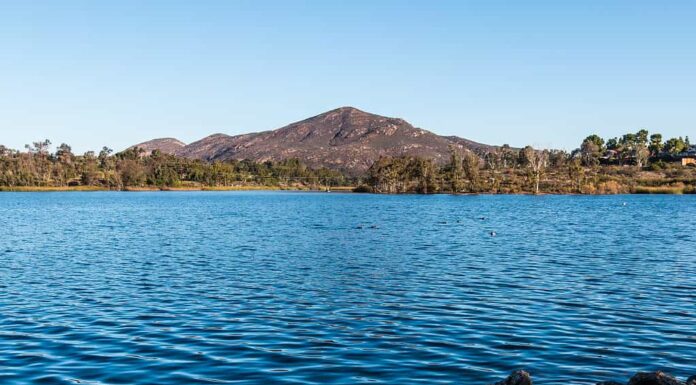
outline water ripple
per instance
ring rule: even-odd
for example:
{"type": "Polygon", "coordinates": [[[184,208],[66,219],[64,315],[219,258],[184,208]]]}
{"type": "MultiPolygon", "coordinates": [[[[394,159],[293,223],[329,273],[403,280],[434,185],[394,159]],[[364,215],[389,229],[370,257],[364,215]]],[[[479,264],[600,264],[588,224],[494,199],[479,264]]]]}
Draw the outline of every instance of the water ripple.
{"type": "Polygon", "coordinates": [[[523,366],[542,384],[579,384],[607,378],[628,378],[634,371],[662,369],[683,377],[692,374],[696,357],[696,247],[694,218],[696,199],[692,196],[553,197],[493,196],[390,196],[288,193],[148,193],[0,194],[0,212],[6,224],[0,228],[0,383],[27,384],[357,384],[485,384],[523,366]]]}

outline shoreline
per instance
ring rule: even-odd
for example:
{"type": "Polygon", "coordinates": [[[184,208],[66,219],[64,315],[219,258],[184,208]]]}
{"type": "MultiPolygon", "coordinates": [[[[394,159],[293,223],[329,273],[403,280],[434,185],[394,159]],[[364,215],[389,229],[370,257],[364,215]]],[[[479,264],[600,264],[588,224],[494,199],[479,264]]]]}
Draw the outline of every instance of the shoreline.
{"type": "MultiPolygon", "coordinates": [[[[53,187],[20,186],[14,187],[0,186],[0,193],[5,192],[30,192],[34,193],[41,192],[182,192],[205,191],[215,192],[226,191],[293,191],[316,192],[325,192],[325,190],[319,190],[306,188],[294,187],[266,186],[231,186],[209,187],[129,187],[122,189],[112,189],[96,186],[75,186],[53,187]]],[[[348,192],[353,193],[355,187],[349,186],[347,187],[333,187],[330,192],[348,192]]]]}
{"type": "MultiPolygon", "coordinates": [[[[323,190],[298,187],[278,186],[253,186],[189,187],[129,187],[122,189],[112,189],[96,186],[70,186],[56,187],[18,186],[14,187],[0,186],[0,193],[6,192],[17,193],[67,192],[212,192],[277,191],[300,192],[328,192],[323,190]]],[[[543,192],[536,194],[530,192],[508,193],[481,192],[477,193],[447,193],[441,192],[429,194],[413,193],[382,193],[355,191],[357,187],[349,186],[332,187],[330,192],[383,195],[446,195],[465,196],[488,195],[529,196],[598,196],[621,195],[694,195],[694,191],[666,191],[659,188],[647,190],[641,189],[634,191],[622,193],[571,193],[543,192]]]]}

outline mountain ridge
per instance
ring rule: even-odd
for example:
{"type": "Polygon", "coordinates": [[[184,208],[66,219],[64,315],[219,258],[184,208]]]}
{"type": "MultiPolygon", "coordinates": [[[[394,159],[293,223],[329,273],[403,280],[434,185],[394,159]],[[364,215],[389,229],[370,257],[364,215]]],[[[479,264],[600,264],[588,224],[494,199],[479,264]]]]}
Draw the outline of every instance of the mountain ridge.
{"type": "Polygon", "coordinates": [[[355,173],[365,172],[380,156],[416,156],[430,158],[441,164],[448,160],[451,147],[464,151],[482,152],[495,147],[455,136],[440,136],[430,131],[415,127],[401,118],[388,117],[366,112],[353,107],[341,107],[287,125],[277,129],[231,136],[220,133],[214,134],[185,145],[174,145],[172,141],[184,143],[172,138],[155,139],[132,146],[143,148],[147,151],[158,149],[163,152],[183,157],[208,161],[217,161],[250,159],[259,162],[298,158],[312,168],[325,167],[355,173]],[[163,148],[156,148],[162,140],[163,148]]]}

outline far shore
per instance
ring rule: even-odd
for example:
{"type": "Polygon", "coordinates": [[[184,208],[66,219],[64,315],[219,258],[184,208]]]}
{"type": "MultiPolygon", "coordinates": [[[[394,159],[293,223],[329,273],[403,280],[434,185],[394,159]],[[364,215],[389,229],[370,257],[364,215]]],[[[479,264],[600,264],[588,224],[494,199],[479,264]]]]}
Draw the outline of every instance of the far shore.
{"type": "MultiPolygon", "coordinates": [[[[33,186],[0,186],[0,192],[30,192],[34,193],[47,192],[194,192],[199,191],[203,192],[240,191],[284,191],[307,192],[327,192],[325,189],[314,189],[298,186],[269,186],[248,185],[242,186],[170,187],[157,187],[153,186],[143,187],[129,187],[122,189],[110,189],[98,186],[45,186],[41,187],[33,186]]],[[[535,194],[530,192],[502,193],[481,192],[477,193],[460,193],[456,194],[440,192],[426,195],[533,195],[541,196],[548,195],[685,195],[694,194],[694,190],[669,187],[646,187],[640,186],[628,192],[619,194],[605,193],[542,193],[535,194]]],[[[354,193],[372,193],[364,191],[357,191],[355,186],[337,186],[331,188],[329,192],[354,193]]],[[[419,193],[395,193],[391,194],[381,193],[374,193],[380,195],[424,195],[419,193]]]]}
{"type": "MultiPolygon", "coordinates": [[[[325,192],[326,190],[320,190],[301,187],[289,186],[262,186],[251,185],[247,186],[217,186],[195,187],[130,187],[122,189],[112,189],[96,186],[45,186],[41,187],[33,186],[16,186],[12,187],[4,186],[0,186],[0,192],[105,192],[109,191],[118,192],[159,192],[163,191],[168,192],[205,191],[295,191],[318,192],[325,192]]],[[[341,192],[352,192],[356,188],[352,186],[331,187],[330,191],[341,192]]]]}

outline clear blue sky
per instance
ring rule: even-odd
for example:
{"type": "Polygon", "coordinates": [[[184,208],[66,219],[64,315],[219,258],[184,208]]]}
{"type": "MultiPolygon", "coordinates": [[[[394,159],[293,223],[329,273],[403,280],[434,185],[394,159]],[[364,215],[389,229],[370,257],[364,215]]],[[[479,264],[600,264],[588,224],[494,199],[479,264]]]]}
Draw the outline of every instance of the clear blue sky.
{"type": "Polygon", "coordinates": [[[512,1],[327,1],[140,1],[57,1],[1,0],[0,5],[0,143],[18,148],[31,141],[48,137],[56,144],[67,141],[78,153],[106,145],[118,150],[150,138],[170,136],[189,142],[215,132],[233,134],[272,129],[346,104],[383,115],[400,117],[439,134],[453,134],[491,144],[550,146],[571,149],[587,134],[594,132],[607,137],[642,128],[671,135],[696,135],[696,1],[642,0],[512,1]]]}

